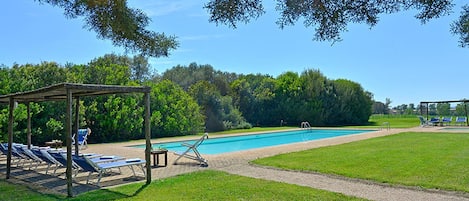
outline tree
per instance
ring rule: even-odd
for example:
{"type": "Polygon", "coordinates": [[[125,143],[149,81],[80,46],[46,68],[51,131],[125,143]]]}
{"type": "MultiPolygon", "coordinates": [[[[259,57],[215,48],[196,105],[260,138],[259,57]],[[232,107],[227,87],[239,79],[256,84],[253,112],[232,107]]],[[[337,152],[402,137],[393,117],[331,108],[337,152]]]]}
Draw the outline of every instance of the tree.
{"type": "Polygon", "coordinates": [[[283,118],[277,111],[280,104],[277,104],[275,98],[276,83],[275,79],[270,76],[257,74],[257,75],[250,74],[241,76],[236,80],[231,83],[231,95],[233,98],[233,103],[241,112],[248,122],[252,123],[258,126],[261,125],[278,125],[279,121],[283,118]]]}
{"type": "Polygon", "coordinates": [[[118,85],[128,85],[130,81],[131,71],[130,67],[131,59],[125,56],[119,56],[112,54],[106,54],[106,55],[95,59],[90,62],[85,70],[85,83],[99,84],[118,85]]]}
{"type": "Polygon", "coordinates": [[[375,114],[385,114],[386,110],[386,107],[384,103],[377,101],[375,101],[372,106],[372,113],[375,114]]]}
{"type": "Polygon", "coordinates": [[[385,101],[385,114],[389,114],[389,111],[390,105],[392,102],[390,98],[386,98],[385,101]]]}
{"type": "Polygon", "coordinates": [[[453,34],[458,35],[459,35],[459,38],[460,46],[463,47],[469,46],[469,6],[465,5],[467,6],[463,6],[463,10],[461,13],[461,14],[460,18],[451,25],[451,30],[453,34]]]}
{"type": "Polygon", "coordinates": [[[408,110],[407,109],[407,105],[405,104],[400,104],[402,105],[398,105],[396,108],[396,110],[397,110],[399,114],[404,114],[404,111],[408,110]]]}
{"type": "MultiPolygon", "coordinates": [[[[395,13],[406,10],[417,10],[416,18],[425,23],[431,19],[447,15],[452,11],[454,5],[451,0],[403,0],[397,1],[375,0],[349,0],[335,1],[313,0],[277,0],[276,10],[281,14],[276,23],[282,28],[292,25],[298,22],[300,18],[304,19],[303,24],[307,27],[315,27],[314,40],[335,42],[341,40],[340,34],[346,30],[349,23],[366,23],[371,27],[377,24],[379,20],[379,15],[395,13]]],[[[239,22],[249,23],[252,18],[256,19],[265,13],[261,0],[211,0],[204,6],[210,14],[209,21],[218,24],[225,24],[231,27],[235,28],[239,22]]],[[[462,47],[469,46],[469,6],[463,6],[460,19],[456,21],[452,24],[451,32],[460,36],[460,43],[462,47]]]]}
{"type": "Polygon", "coordinates": [[[410,103],[404,112],[404,114],[410,115],[416,113],[414,112],[415,110],[415,105],[412,103],[410,103]]]}
{"type": "Polygon", "coordinates": [[[280,122],[282,120],[289,123],[289,124],[298,125],[299,122],[304,121],[304,118],[299,119],[299,114],[303,112],[298,110],[300,108],[305,109],[305,101],[302,97],[304,92],[302,86],[302,81],[297,73],[289,71],[278,76],[275,83],[276,84],[274,93],[275,93],[276,102],[278,103],[278,111],[279,115],[277,117],[276,122],[280,122]]]}
{"type": "Polygon", "coordinates": [[[155,84],[151,83],[150,85],[152,89],[151,92],[151,112],[152,110],[151,120],[153,137],[155,137],[185,135],[195,134],[203,131],[203,116],[201,113],[200,108],[196,101],[178,85],[168,80],[165,80],[155,84]]]}
{"type": "Polygon", "coordinates": [[[221,106],[222,118],[225,131],[226,130],[241,128],[251,128],[252,126],[248,123],[246,121],[239,110],[233,106],[233,101],[231,96],[222,96],[220,102],[221,106]]]}
{"type": "Polygon", "coordinates": [[[131,65],[132,79],[140,83],[150,78],[149,67],[150,69],[150,64],[148,63],[148,59],[142,55],[137,55],[133,57],[131,65]]]}
{"type": "Polygon", "coordinates": [[[10,87],[12,80],[10,80],[9,73],[9,69],[5,66],[0,66],[0,94],[3,95],[8,94],[10,91],[10,87]]]}
{"type": "Polygon", "coordinates": [[[172,68],[165,71],[162,76],[162,79],[167,79],[181,86],[184,90],[188,90],[189,87],[200,81],[206,81],[210,83],[210,84],[214,84],[222,96],[228,94],[230,90],[230,82],[234,81],[238,76],[233,73],[223,72],[214,70],[211,65],[199,65],[194,62],[189,64],[189,66],[184,66],[178,65],[172,68]]]}
{"type": "Polygon", "coordinates": [[[467,111],[466,111],[468,106],[467,103],[460,103],[456,105],[455,111],[455,115],[460,116],[465,116],[467,115],[467,111]]]}
{"type": "Polygon", "coordinates": [[[221,101],[221,96],[219,92],[213,84],[211,84],[207,81],[200,81],[190,86],[189,90],[189,94],[195,99],[202,109],[203,113],[205,117],[206,130],[210,132],[215,131],[221,131],[225,129],[223,123],[223,117],[221,101]]]}
{"type": "Polygon", "coordinates": [[[47,3],[64,9],[66,18],[75,18],[84,17],[85,25],[88,29],[97,32],[98,38],[105,39],[110,39],[114,45],[123,47],[128,50],[140,53],[147,56],[157,57],[168,56],[170,50],[177,48],[178,44],[174,36],[167,36],[163,33],[157,33],[144,28],[150,23],[150,18],[144,14],[142,10],[129,8],[126,0],[73,0],[36,0],[41,3],[47,3]]]}
{"type": "Polygon", "coordinates": [[[338,99],[337,104],[340,105],[340,110],[337,112],[340,114],[338,118],[340,118],[339,125],[345,125],[343,124],[354,125],[358,125],[367,123],[371,114],[372,101],[371,94],[363,89],[360,84],[347,80],[343,79],[339,79],[334,81],[335,86],[338,99]]]}
{"type": "Polygon", "coordinates": [[[436,115],[437,113],[437,109],[436,104],[432,103],[428,105],[428,115],[436,115]]]}
{"type": "Polygon", "coordinates": [[[338,103],[336,99],[330,95],[334,94],[333,87],[329,82],[329,81],[319,70],[307,69],[301,74],[298,86],[300,100],[302,103],[294,108],[292,108],[298,111],[298,116],[296,122],[298,126],[301,122],[306,120],[310,121],[311,125],[325,125],[328,119],[328,116],[332,114],[334,110],[333,105],[338,103]],[[303,109],[297,109],[299,108],[305,108],[303,109]]]}
{"type": "MultiPolygon", "coordinates": [[[[454,6],[451,0],[406,0],[394,1],[372,0],[352,0],[334,1],[312,0],[277,0],[276,10],[281,14],[276,23],[282,28],[295,24],[300,18],[304,19],[303,24],[307,27],[315,27],[315,39],[321,41],[341,41],[340,33],[346,31],[349,23],[365,23],[372,27],[378,23],[379,15],[414,9],[420,11],[414,16],[424,24],[431,19],[450,14],[454,6]]],[[[87,28],[97,33],[98,38],[111,40],[114,45],[123,47],[127,50],[154,57],[168,56],[170,50],[176,49],[179,45],[175,36],[170,36],[145,29],[151,20],[142,10],[129,8],[126,0],[35,0],[41,3],[47,3],[64,9],[66,18],[76,18],[83,17],[87,28]]],[[[256,19],[265,13],[261,0],[209,0],[204,7],[210,14],[209,21],[218,24],[226,24],[231,27],[236,28],[239,22],[249,23],[252,18],[256,19]]],[[[469,7],[465,5],[461,14],[460,18],[451,24],[451,32],[460,37],[460,47],[469,46],[469,7]]]]}
{"type": "Polygon", "coordinates": [[[450,113],[450,104],[448,103],[438,103],[436,107],[437,111],[437,114],[442,115],[449,115],[450,113]]]}

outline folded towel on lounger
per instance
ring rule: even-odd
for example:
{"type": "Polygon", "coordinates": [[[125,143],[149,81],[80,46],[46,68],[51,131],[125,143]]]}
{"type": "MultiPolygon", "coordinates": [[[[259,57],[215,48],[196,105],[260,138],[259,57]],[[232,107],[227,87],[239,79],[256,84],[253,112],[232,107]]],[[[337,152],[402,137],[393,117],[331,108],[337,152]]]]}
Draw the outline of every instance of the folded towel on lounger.
{"type": "Polygon", "coordinates": [[[101,156],[100,159],[113,159],[117,156],[101,156]]]}
{"type": "Polygon", "coordinates": [[[130,159],[127,159],[126,162],[128,163],[135,162],[139,162],[142,160],[139,158],[134,158],[130,159]]]}

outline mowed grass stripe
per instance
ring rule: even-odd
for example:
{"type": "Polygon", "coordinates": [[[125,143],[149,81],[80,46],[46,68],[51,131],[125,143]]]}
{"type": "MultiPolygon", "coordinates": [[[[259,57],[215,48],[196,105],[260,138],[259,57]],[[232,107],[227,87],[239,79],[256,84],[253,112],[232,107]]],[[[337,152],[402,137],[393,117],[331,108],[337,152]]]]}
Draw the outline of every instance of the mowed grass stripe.
{"type": "Polygon", "coordinates": [[[366,179],[386,183],[407,185],[469,192],[469,134],[439,133],[419,133],[408,132],[404,133],[345,144],[280,155],[272,157],[255,160],[254,163],[262,165],[273,166],[285,169],[320,172],[330,174],[342,175],[348,177],[366,179]]]}
{"type": "Polygon", "coordinates": [[[352,197],[337,193],[314,189],[306,187],[283,183],[263,180],[234,175],[218,171],[206,170],[182,175],[165,179],[153,181],[150,185],[145,185],[140,183],[127,185],[109,189],[100,190],[81,195],[71,200],[169,200],[365,200],[358,198],[352,197]]]}

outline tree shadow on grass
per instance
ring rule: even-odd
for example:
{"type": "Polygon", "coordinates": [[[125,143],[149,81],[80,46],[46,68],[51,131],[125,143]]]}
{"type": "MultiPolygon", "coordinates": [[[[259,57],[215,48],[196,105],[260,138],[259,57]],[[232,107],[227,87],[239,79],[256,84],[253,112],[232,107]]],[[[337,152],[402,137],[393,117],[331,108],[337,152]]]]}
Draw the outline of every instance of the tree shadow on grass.
{"type": "Polygon", "coordinates": [[[363,125],[366,126],[381,126],[377,123],[379,122],[370,121],[365,124],[363,125]]]}
{"type": "Polygon", "coordinates": [[[71,200],[76,201],[83,200],[104,201],[108,201],[120,199],[129,198],[136,196],[149,186],[149,184],[144,183],[142,184],[133,184],[128,186],[127,185],[125,190],[120,190],[128,193],[120,192],[116,191],[118,190],[112,189],[101,189],[94,191],[85,193],[78,196],[74,198],[68,199],[71,200]]]}

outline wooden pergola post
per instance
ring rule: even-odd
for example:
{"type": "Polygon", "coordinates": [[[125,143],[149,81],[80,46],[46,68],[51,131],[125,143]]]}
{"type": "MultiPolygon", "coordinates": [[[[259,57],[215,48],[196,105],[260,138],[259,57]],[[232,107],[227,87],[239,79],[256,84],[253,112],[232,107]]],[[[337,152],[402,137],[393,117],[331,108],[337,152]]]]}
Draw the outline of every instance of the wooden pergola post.
{"type": "Polygon", "coordinates": [[[67,182],[67,193],[68,197],[72,197],[73,196],[72,187],[72,152],[71,147],[72,119],[72,105],[73,101],[72,97],[72,93],[70,89],[66,89],[66,130],[65,132],[66,136],[67,156],[66,178],[67,182]]]}
{"type": "Polygon", "coordinates": [[[426,103],[426,119],[429,120],[429,103],[426,103]]]}
{"type": "Polygon", "coordinates": [[[14,118],[13,114],[15,102],[14,104],[14,99],[15,98],[11,97],[9,99],[9,115],[8,134],[8,145],[7,162],[7,166],[6,179],[8,179],[10,178],[11,170],[11,164],[12,152],[13,134],[13,123],[14,118]]]}
{"type": "Polygon", "coordinates": [[[466,101],[463,102],[464,106],[466,119],[466,125],[469,126],[468,115],[467,107],[466,102],[466,101]]]}
{"type": "MultiPolygon", "coordinates": [[[[74,147],[75,149],[75,155],[79,156],[79,151],[78,136],[79,122],[79,118],[80,102],[79,104],[80,98],[78,97],[76,97],[75,104],[75,122],[74,126],[75,125],[74,129],[72,133],[75,133],[74,140],[73,140],[75,143],[74,147]]],[[[74,135],[72,134],[71,134],[72,136],[74,135]]]]}
{"type": "Polygon", "coordinates": [[[145,155],[146,165],[146,175],[147,179],[146,183],[149,184],[151,183],[151,172],[150,153],[152,148],[151,147],[151,137],[150,118],[150,93],[145,91],[144,98],[145,103],[145,107],[144,112],[145,110],[144,124],[146,143],[145,155]]]}
{"type": "Polygon", "coordinates": [[[31,131],[31,115],[30,102],[28,102],[26,103],[27,109],[27,143],[28,149],[31,149],[31,134],[32,136],[31,131]]]}

